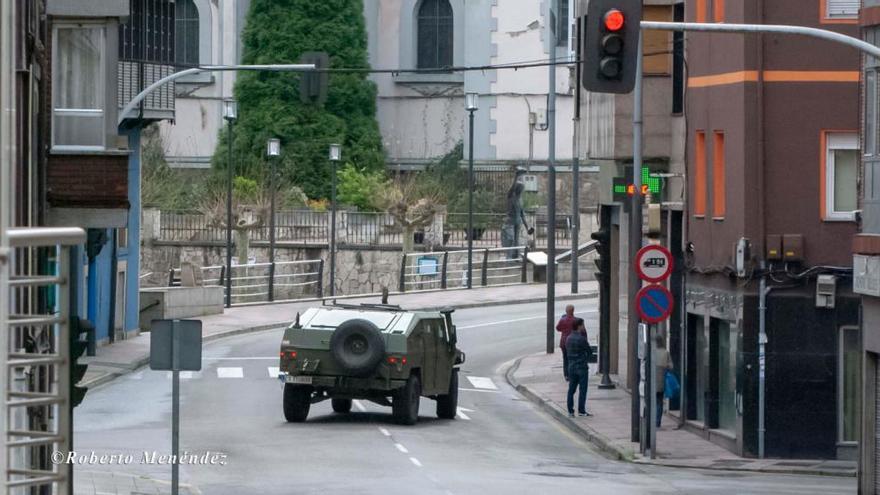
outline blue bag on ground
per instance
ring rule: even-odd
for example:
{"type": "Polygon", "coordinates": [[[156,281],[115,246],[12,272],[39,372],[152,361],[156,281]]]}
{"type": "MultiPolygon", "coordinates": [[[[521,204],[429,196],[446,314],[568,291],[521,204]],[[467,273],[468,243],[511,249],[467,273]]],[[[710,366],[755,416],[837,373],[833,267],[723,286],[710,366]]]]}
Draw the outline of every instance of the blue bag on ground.
{"type": "Polygon", "coordinates": [[[678,380],[674,373],[670,370],[665,370],[665,380],[664,397],[673,400],[679,396],[680,390],[680,385],[678,380]]]}

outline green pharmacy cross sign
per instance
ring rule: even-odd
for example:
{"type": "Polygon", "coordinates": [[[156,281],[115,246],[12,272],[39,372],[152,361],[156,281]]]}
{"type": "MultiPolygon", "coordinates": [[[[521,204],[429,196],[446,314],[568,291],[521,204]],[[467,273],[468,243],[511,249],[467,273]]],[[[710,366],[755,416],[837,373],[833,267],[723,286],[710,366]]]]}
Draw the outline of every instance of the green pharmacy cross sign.
{"type": "MultiPolygon", "coordinates": [[[[627,168],[626,177],[622,178],[613,178],[613,201],[628,204],[627,198],[635,194],[635,190],[632,178],[632,168],[627,168]]],[[[661,193],[661,179],[657,177],[652,177],[650,169],[646,167],[642,167],[642,189],[641,194],[646,195],[649,191],[653,197],[661,193]]]]}

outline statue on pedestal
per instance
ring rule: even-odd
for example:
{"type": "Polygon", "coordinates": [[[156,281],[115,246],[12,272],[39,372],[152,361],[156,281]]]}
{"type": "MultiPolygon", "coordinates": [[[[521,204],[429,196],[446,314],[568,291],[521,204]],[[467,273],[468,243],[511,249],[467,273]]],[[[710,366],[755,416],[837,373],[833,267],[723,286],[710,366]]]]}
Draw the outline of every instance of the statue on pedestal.
{"type": "MultiPolygon", "coordinates": [[[[523,207],[521,197],[525,187],[520,178],[525,172],[518,169],[514,182],[509,190],[507,194],[507,206],[505,219],[501,234],[502,242],[502,247],[517,247],[520,245],[519,236],[521,226],[525,226],[529,235],[534,234],[534,229],[528,226],[523,207]]],[[[508,258],[515,259],[519,257],[519,249],[512,249],[508,251],[508,258]]]]}

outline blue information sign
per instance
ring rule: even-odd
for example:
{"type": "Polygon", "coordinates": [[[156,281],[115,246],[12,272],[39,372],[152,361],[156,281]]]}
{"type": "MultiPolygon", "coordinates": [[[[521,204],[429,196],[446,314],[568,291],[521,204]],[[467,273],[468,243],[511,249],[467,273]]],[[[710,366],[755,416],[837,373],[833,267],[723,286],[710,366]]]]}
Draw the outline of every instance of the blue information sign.
{"type": "Polygon", "coordinates": [[[661,285],[650,285],[641,289],[636,296],[636,300],[637,310],[641,319],[648,323],[657,323],[666,320],[671,315],[674,305],[673,297],[670,291],[661,285]]]}

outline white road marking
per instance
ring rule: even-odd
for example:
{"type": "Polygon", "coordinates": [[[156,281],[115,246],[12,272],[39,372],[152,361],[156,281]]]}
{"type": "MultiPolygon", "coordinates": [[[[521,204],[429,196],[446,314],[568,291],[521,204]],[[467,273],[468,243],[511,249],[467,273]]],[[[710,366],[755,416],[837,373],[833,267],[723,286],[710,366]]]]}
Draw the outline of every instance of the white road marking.
{"type": "MultiPolygon", "coordinates": [[[[180,371],[179,374],[180,379],[184,380],[201,378],[201,373],[192,371],[180,371]]],[[[167,379],[173,379],[173,372],[169,371],[165,373],[167,379]]]]}
{"type": "Polygon", "coordinates": [[[273,356],[271,357],[203,357],[203,360],[279,360],[279,356],[273,356]]]}
{"type": "Polygon", "coordinates": [[[144,375],[144,372],[138,372],[138,373],[131,375],[130,374],[130,379],[137,380],[142,380],[144,375]]]}
{"type": "Polygon", "coordinates": [[[498,387],[492,382],[491,378],[485,377],[472,376],[468,375],[467,378],[471,383],[475,387],[479,389],[485,389],[498,390],[498,387]]]}
{"type": "Polygon", "coordinates": [[[422,467],[422,465],[420,461],[417,458],[413,457],[409,457],[410,461],[416,466],[418,467],[422,467]]]}
{"type": "Polygon", "coordinates": [[[487,390],[481,389],[461,388],[460,386],[459,391],[477,392],[488,393],[500,393],[500,391],[498,390],[487,390]]]}
{"type": "Polygon", "coordinates": [[[267,367],[269,377],[277,379],[280,372],[280,368],[278,367],[267,367]]]}
{"type": "Polygon", "coordinates": [[[218,378],[243,378],[243,369],[240,367],[220,367],[216,369],[218,378]]]}
{"type": "Polygon", "coordinates": [[[533,320],[540,319],[544,319],[547,317],[544,315],[540,316],[536,316],[514,319],[488,322],[478,324],[462,326],[456,326],[457,329],[465,329],[483,327],[511,323],[533,320]]]}
{"type": "Polygon", "coordinates": [[[395,443],[395,447],[401,452],[405,454],[409,453],[409,452],[403,445],[399,443],[395,443]]]}
{"type": "Polygon", "coordinates": [[[457,417],[458,417],[465,420],[469,420],[471,419],[468,415],[463,412],[465,410],[462,408],[457,408],[457,417]]]}
{"type": "Polygon", "coordinates": [[[366,409],[364,405],[358,400],[353,400],[353,403],[358,410],[362,412],[366,412],[366,409]]]}
{"type": "Polygon", "coordinates": [[[391,433],[386,429],[382,427],[378,427],[379,431],[385,436],[390,437],[391,435],[391,433]]]}

